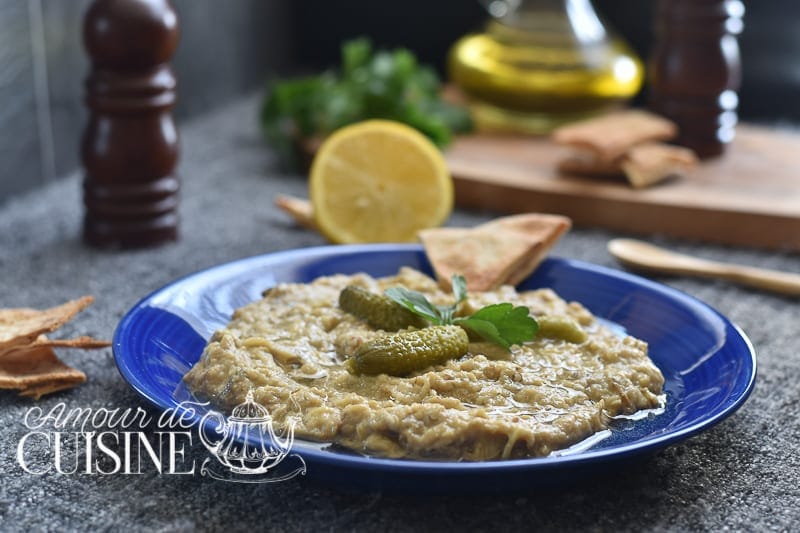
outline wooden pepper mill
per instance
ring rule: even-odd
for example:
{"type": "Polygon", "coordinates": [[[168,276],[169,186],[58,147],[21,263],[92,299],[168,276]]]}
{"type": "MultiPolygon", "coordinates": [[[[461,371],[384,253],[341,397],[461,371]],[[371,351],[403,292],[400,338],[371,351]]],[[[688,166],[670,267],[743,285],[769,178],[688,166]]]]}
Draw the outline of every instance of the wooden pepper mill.
{"type": "Polygon", "coordinates": [[[85,171],[84,188],[85,217],[84,238],[90,244],[101,246],[137,247],[154,245],[178,239],[178,217],[177,213],[179,182],[174,172],[178,157],[178,135],[171,114],[175,101],[176,80],[167,62],[176,50],[178,39],[178,23],[176,14],[167,0],[94,0],[84,18],[84,43],[91,60],[91,71],[86,83],[89,118],[82,141],[82,159],[85,171]]]}
{"type": "Polygon", "coordinates": [[[650,107],[655,111],[674,120],[681,129],[676,143],[691,148],[704,158],[722,154],[727,143],[732,140],[737,119],[738,98],[737,93],[741,78],[741,69],[737,35],[741,32],[744,7],[740,0],[658,0],[655,18],[655,48],[650,61],[650,107]]]}

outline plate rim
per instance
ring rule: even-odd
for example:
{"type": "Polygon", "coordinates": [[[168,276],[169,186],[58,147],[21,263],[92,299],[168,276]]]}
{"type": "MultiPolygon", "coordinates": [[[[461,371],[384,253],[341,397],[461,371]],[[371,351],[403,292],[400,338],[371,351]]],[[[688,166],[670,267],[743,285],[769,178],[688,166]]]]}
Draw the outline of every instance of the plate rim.
{"type": "MultiPolygon", "coordinates": [[[[359,469],[372,469],[378,466],[385,470],[409,473],[430,473],[432,469],[445,472],[484,471],[500,472],[523,469],[548,470],[554,468],[570,467],[653,452],[709,429],[730,416],[744,404],[754,389],[758,367],[755,349],[747,334],[735,323],[709,304],[679,289],[643,277],[634,273],[577,259],[549,256],[545,261],[589,271],[644,287],[660,294],[701,308],[717,316],[736,336],[735,340],[743,343],[746,350],[746,376],[740,376],[743,387],[737,387],[740,393],[712,416],[699,419],[686,427],[634,443],[629,443],[567,455],[473,462],[396,459],[356,455],[337,454],[309,449],[292,450],[305,458],[312,458],[316,462],[359,469]]],[[[127,364],[122,353],[121,336],[140,310],[154,297],[192,278],[253,263],[272,262],[289,259],[293,256],[315,258],[358,253],[403,252],[425,253],[421,244],[382,244],[327,245],[288,249],[240,258],[201,269],[177,278],[151,291],[139,300],[123,315],[115,329],[112,341],[112,350],[119,373],[136,394],[158,409],[167,409],[176,405],[164,405],[141,381],[127,364]]],[[[727,337],[720,349],[732,341],[727,337]]],[[[192,422],[199,423],[199,415],[192,422]]]]}

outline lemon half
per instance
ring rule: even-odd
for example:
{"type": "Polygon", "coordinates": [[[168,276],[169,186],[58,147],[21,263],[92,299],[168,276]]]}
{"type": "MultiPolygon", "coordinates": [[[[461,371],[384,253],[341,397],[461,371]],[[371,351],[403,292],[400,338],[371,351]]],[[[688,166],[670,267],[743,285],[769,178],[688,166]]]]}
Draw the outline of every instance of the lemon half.
{"type": "Polygon", "coordinates": [[[312,163],[309,181],[309,193],[317,226],[328,239],[336,243],[399,242],[415,242],[417,232],[422,229],[438,226],[445,222],[453,208],[453,183],[442,154],[430,140],[415,129],[397,122],[385,120],[369,120],[341,128],[324,141],[312,163]]]}

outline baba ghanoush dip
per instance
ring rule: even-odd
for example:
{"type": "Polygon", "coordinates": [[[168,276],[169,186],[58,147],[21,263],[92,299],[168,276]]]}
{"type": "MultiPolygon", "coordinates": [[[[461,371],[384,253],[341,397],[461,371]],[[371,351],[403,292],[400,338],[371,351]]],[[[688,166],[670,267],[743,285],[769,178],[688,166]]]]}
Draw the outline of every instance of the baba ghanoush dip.
{"type": "Polygon", "coordinates": [[[435,281],[417,270],[402,268],[397,275],[376,279],[365,274],[325,276],[308,283],[284,283],[267,290],[262,299],[236,310],[229,324],[214,334],[196,365],[186,375],[184,381],[195,396],[227,411],[244,401],[249,391],[269,412],[278,429],[293,421],[296,437],[337,444],[363,454],[394,458],[473,461],[545,456],[579,442],[608,427],[612,417],[663,406],[663,375],[649,358],[645,341],[616,333],[600,324],[580,303],[562,301],[550,288],[519,292],[508,284],[492,291],[470,293],[458,312],[472,312],[486,305],[503,302],[527,307],[534,318],[561,317],[578,326],[579,339],[538,334],[532,341],[510,347],[510,351],[482,342],[470,343],[466,355],[398,377],[385,374],[359,375],[349,372],[346,363],[362,344],[386,334],[338,307],[340,292],[351,284],[381,295],[386,288],[401,286],[422,293],[437,306],[452,303],[453,296],[441,290],[435,281]]]}

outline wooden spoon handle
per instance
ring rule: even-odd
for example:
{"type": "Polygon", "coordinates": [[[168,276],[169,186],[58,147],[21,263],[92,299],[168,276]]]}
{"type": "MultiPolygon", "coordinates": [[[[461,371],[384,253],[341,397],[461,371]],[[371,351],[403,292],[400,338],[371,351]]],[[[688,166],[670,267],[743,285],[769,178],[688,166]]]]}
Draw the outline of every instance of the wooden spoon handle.
{"type": "Polygon", "coordinates": [[[691,275],[708,278],[729,280],[743,285],[792,296],[800,296],[800,274],[779,271],[707,260],[667,250],[645,242],[632,239],[614,239],[608,243],[608,251],[624,264],[632,267],[656,272],[680,275],[691,275]]]}
{"type": "Polygon", "coordinates": [[[800,274],[791,273],[753,267],[726,265],[728,272],[723,276],[727,279],[745,285],[787,295],[800,296],[800,274]]]}

